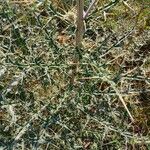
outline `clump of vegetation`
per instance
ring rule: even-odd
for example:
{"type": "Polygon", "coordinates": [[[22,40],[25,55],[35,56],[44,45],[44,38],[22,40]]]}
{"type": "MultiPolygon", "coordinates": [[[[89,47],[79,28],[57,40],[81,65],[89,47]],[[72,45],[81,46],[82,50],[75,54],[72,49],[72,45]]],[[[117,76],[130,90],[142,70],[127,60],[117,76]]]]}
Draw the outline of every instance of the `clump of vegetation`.
{"type": "MultiPolygon", "coordinates": [[[[12,1],[0,1],[0,102],[0,116],[1,120],[0,141],[0,149],[19,149],[41,149],[45,150],[66,149],[100,150],[121,149],[139,149],[144,150],[150,148],[150,119],[149,115],[150,109],[150,32],[150,14],[149,1],[144,0],[141,2],[133,0],[129,1],[125,1],[113,0],[115,1],[103,0],[97,1],[84,21],[85,29],[83,35],[82,44],[77,49],[76,36],[76,30],[77,8],[76,1],[72,0],[55,0],[50,1],[46,0],[40,1],[12,1]]],[[[84,10],[86,11],[89,7],[89,1],[85,1],[84,10]]]]}

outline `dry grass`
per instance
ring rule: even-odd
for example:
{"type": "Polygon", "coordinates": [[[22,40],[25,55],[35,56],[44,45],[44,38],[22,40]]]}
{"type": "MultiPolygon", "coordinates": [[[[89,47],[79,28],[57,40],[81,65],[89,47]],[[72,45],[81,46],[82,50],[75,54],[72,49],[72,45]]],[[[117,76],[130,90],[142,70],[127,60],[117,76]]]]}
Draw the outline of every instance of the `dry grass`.
{"type": "Polygon", "coordinates": [[[150,41],[149,6],[147,2],[142,4],[133,0],[125,4],[121,2],[109,3],[111,1],[98,1],[95,8],[86,20],[86,31],[84,35],[83,46],[81,50],[76,50],[75,45],[75,21],[76,15],[74,1],[45,1],[41,2],[37,1],[8,1],[0,2],[0,91],[0,116],[1,120],[0,141],[0,149],[5,150],[7,149],[24,150],[36,149],[41,150],[68,150],[72,149],[95,150],[126,150],[148,150],[150,146],[150,118],[149,116],[150,108],[150,41]],[[78,59],[78,64],[73,60],[78,59]],[[73,71],[77,65],[76,72],[73,71]]]}

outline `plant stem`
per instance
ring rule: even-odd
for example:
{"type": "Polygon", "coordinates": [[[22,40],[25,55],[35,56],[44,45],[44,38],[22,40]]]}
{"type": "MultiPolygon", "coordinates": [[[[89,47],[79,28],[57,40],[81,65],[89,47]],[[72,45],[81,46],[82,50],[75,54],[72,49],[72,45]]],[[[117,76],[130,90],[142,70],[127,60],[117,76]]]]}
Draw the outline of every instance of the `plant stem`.
{"type": "Polygon", "coordinates": [[[84,0],[77,0],[77,24],[76,39],[76,46],[77,48],[81,48],[83,36],[84,30],[84,24],[83,19],[84,21],[83,17],[84,7],[84,0]]]}
{"type": "Polygon", "coordinates": [[[86,12],[84,13],[83,18],[84,19],[87,17],[90,11],[94,5],[96,1],[97,0],[92,0],[92,1],[89,6],[86,12]]]}

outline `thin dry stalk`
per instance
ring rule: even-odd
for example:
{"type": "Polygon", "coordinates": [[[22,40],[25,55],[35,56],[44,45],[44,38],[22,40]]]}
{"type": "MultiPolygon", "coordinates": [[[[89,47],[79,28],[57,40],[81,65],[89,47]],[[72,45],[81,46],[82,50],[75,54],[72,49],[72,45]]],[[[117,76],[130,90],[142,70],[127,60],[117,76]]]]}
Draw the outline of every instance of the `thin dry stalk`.
{"type": "Polygon", "coordinates": [[[90,11],[93,7],[96,2],[96,0],[92,0],[92,1],[89,6],[87,10],[84,14],[83,18],[85,19],[88,15],[90,11]]]}
{"type": "Polygon", "coordinates": [[[77,24],[76,39],[76,47],[79,48],[81,47],[81,43],[83,38],[84,28],[84,24],[83,20],[84,22],[83,18],[84,6],[84,0],[78,0],[77,3],[77,24]]]}

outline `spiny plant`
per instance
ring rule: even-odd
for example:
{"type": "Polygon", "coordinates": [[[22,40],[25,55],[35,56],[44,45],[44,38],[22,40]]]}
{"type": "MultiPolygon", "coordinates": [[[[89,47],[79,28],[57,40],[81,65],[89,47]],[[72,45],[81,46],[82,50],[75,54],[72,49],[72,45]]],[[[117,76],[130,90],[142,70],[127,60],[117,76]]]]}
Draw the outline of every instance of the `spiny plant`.
{"type": "Polygon", "coordinates": [[[139,33],[138,28],[143,22],[140,18],[145,18],[146,14],[141,14],[137,20],[135,16],[137,12],[135,4],[135,0],[127,1],[119,1],[101,0],[97,1],[96,5],[84,20],[84,16],[90,5],[89,1],[84,1],[85,9],[85,14],[81,10],[82,17],[81,21],[86,22],[87,31],[80,33],[83,35],[78,48],[68,40],[64,45],[56,40],[60,33],[63,38],[66,36],[72,37],[75,44],[76,18],[77,14],[76,10],[78,6],[77,1],[69,0],[58,0],[54,1],[50,0],[40,1],[39,0],[29,5],[18,3],[9,3],[5,1],[0,2],[0,38],[0,107],[0,116],[2,119],[2,123],[0,135],[0,149],[28,149],[48,149],[56,150],[63,149],[67,150],[72,149],[98,150],[121,149],[148,149],[149,143],[149,129],[148,125],[150,120],[149,116],[149,87],[150,83],[149,64],[149,42],[145,42],[145,39],[149,39],[149,33],[146,27],[139,33]],[[135,121],[133,122],[131,117],[121,102],[126,103],[135,121]],[[94,46],[85,47],[84,42],[90,43],[94,43],[94,46]],[[135,27],[135,20],[138,25],[135,27]],[[57,5],[52,5],[58,1],[57,5]]]}

